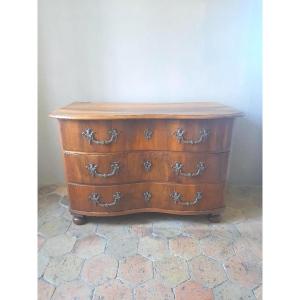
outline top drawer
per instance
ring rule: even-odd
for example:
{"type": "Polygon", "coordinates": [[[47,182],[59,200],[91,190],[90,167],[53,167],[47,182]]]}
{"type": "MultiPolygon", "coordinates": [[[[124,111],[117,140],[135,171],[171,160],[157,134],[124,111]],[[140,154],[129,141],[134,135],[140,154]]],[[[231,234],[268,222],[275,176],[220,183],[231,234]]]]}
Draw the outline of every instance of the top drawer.
{"type": "Polygon", "coordinates": [[[226,119],[200,120],[97,120],[60,120],[60,126],[63,149],[69,151],[97,153],[110,152],[118,152],[134,150],[158,150],[204,152],[219,152],[228,151],[230,147],[231,135],[233,123],[233,119],[228,118],[226,119]]]}

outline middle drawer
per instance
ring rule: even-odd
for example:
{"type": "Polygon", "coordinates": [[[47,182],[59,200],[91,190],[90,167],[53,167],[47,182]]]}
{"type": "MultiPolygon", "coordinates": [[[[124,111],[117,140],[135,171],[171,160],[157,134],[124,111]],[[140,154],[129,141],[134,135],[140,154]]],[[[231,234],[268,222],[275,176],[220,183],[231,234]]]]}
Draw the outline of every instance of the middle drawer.
{"type": "Polygon", "coordinates": [[[218,183],[226,180],[228,157],[229,152],[215,154],[205,153],[146,151],[137,151],[133,152],[102,154],[82,154],[70,152],[64,152],[65,165],[67,178],[68,182],[77,183],[99,185],[116,184],[149,181],[189,183],[196,183],[203,182],[218,183]]]}

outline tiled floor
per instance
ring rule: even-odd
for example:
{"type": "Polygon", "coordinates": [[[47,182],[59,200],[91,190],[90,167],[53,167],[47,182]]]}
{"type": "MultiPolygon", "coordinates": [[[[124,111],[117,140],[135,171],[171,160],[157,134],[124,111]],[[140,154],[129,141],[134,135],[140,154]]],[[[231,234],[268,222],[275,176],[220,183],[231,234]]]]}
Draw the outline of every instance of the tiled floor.
{"type": "Polygon", "coordinates": [[[109,218],[89,218],[87,225],[77,226],[71,222],[65,187],[52,185],[41,188],[39,192],[38,247],[38,287],[39,299],[101,300],[106,299],[124,300],[129,299],[153,299],[162,300],[166,299],[199,300],[218,299],[227,300],[262,299],[262,259],[261,246],[262,242],[261,217],[261,189],[257,187],[231,187],[226,195],[226,207],[221,224],[209,224],[205,217],[194,216],[190,217],[170,216],[161,214],[146,214],[109,218]]]}

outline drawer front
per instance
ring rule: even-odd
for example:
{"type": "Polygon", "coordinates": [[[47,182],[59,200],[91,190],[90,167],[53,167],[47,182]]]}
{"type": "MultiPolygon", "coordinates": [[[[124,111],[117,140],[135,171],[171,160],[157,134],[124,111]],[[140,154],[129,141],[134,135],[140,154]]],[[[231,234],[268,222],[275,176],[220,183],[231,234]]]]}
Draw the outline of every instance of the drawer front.
{"type": "Polygon", "coordinates": [[[138,182],[148,181],[169,182],[191,184],[197,184],[201,182],[216,183],[225,181],[226,177],[228,158],[228,153],[211,154],[207,153],[171,152],[149,151],[134,151],[136,152],[105,154],[75,154],[71,152],[64,152],[67,178],[69,182],[98,185],[138,182]]]}
{"type": "Polygon", "coordinates": [[[69,184],[68,186],[70,201],[70,207],[72,211],[83,212],[104,212],[108,213],[113,212],[127,211],[137,209],[151,210],[151,208],[160,210],[187,211],[203,211],[217,209],[223,207],[223,194],[224,184],[180,185],[182,184],[158,183],[137,183],[135,184],[129,184],[109,186],[96,186],[69,184]]]}
{"type": "Polygon", "coordinates": [[[231,135],[233,119],[218,119],[214,120],[133,120],[95,121],[61,120],[60,124],[63,149],[69,151],[102,153],[107,152],[117,152],[135,150],[149,150],[203,152],[219,152],[228,151],[230,147],[231,135]]]}
{"type": "Polygon", "coordinates": [[[225,182],[227,175],[227,168],[228,164],[229,152],[215,154],[209,153],[201,153],[173,152],[169,152],[165,159],[165,163],[168,168],[168,181],[186,184],[210,183],[214,183],[225,182]]]}
{"type": "Polygon", "coordinates": [[[113,184],[127,182],[128,178],[127,154],[118,153],[110,154],[99,154],[95,155],[91,154],[81,154],[65,152],[64,157],[67,181],[71,182],[96,185],[101,184],[107,185],[108,184],[113,184]]]}
{"type": "Polygon", "coordinates": [[[168,150],[173,151],[208,152],[206,151],[216,152],[229,151],[230,147],[233,123],[233,119],[219,119],[215,120],[176,120],[168,122],[168,150]]]}
{"type": "Polygon", "coordinates": [[[146,151],[144,152],[132,152],[128,153],[128,173],[130,182],[147,181],[158,181],[191,184],[198,184],[199,182],[216,183],[222,182],[226,180],[229,152],[216,154],[210,153],[175,152],[164,152],[146,151]]]}

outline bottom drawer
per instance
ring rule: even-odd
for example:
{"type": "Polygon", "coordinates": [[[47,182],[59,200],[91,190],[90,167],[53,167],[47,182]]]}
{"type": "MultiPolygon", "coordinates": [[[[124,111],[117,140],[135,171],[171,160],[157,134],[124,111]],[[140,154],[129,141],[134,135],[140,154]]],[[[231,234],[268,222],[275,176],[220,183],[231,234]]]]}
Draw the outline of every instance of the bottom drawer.
{"type": "Polygon", "coordinates": [[[73,184],[68,184],[71,212],[80,213],[87,215],[109,215],[117,212],[144,211],[160,211],[188,212],[207,211],[224,207],[223,200],[223,196],[224,184],[211,184],[189,185],[166,183],[137,183],[133,184],[127,184],[108,186],[96,186],[73,184]]]}

